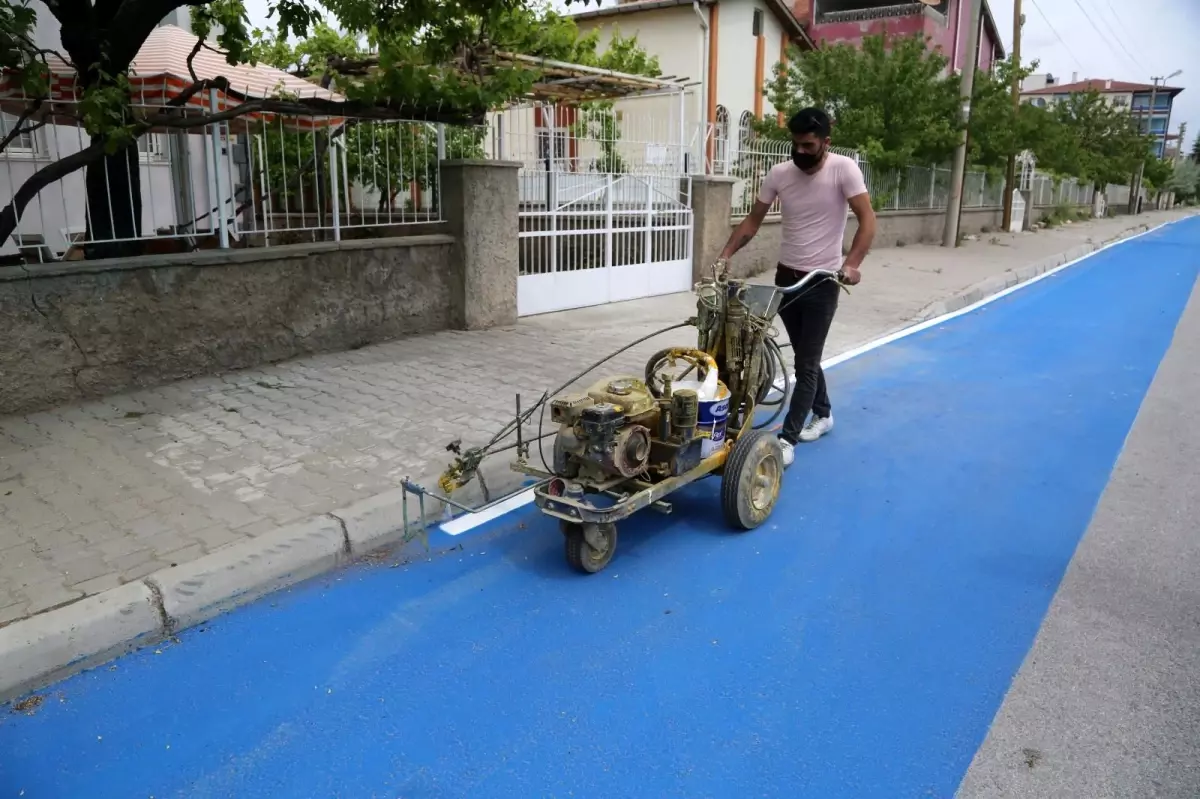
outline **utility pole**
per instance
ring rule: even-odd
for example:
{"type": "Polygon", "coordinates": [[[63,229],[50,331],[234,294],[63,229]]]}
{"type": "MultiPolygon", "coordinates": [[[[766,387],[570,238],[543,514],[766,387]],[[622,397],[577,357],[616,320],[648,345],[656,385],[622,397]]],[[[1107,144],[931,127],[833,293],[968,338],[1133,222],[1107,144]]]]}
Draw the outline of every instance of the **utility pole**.
{"type": "MultiPolygon", "coordinates": [[[[1023,23],[1022,10],[1022,0],[1014,0],[1014,37],[1011,63],[1013,68],[1012,89],[1012,98],[1014,113],[1019,113],[1021,84],[1020,78],[1021,58],[1021,44],[1023,23]]],[[[1006,175],[1002,230],[1010,231],[1013,220],[1014,193],[1017,189],[1016,162],[1016,151],[1008,156],[1006,175]]]]}
{"type": "MultiPolygon", "coordinates": [[[[961,110],[963,127],[962,138],[955,153],[942,246],[947,247],[956,247],[958,242],[959,222],[967,155],[967,129],[970,119],[975,72],[978,65],[978,47],[982,0],[961,0],[970,10],[970,25],[965,53],[971,54],[971,63],[965,66],[962,72],[960,93],[962,102],[961,110]]],[[[963,10],[960,6],[960,15],[963,10]]]]}
{"type": "MultiPolygon", "coordinates": [[[[1136,214],[1138,209],[1138,202],[1140,197],[1145,165],[1145,156],[1138,166],[1131,190],[1128,210],[1130,214],[1136,214]]],[[[1159,77],[1152,77],[1153,85],[1147,117],[1147,133],[1154,137],[1153,125],[1158,85],[1158,81],[1166,79],[1159,77]]],[[[1141,129],[1139,120],[1139,134],[1141,129]]]]}

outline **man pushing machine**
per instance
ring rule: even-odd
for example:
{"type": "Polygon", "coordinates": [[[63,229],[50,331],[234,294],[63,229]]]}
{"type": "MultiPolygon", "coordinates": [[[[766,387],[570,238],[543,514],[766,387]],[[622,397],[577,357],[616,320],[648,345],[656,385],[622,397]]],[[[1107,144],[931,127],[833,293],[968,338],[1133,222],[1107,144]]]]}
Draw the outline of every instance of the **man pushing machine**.
{"type": "Polygon", "coordinates": [[[813,107],[798,111],[787,123],[792,136],[792,160],[774,166],[767,174],[753,208],[733,232],[717,260],[723,263],[754,238],[775,199],[781,204],[781,244],[775,282],[778,287],[792,286],[813,271],[827,274],[782,301],[778,315],[783,320],[795,357],[795,386],[780,437],[786,467],[794,461],[794,444],[815,441],[833,429],[832,409],[821,364],[824,345],[839,301],[839,280],[851,286],[860,282],[860,268],[875,235],[876,220],[861,169],[853,159],[829,152],[831,123],[826,113],[813,107]],[[849,254],[842,260],[842,246],[847,220],[847,205],[859,222],[849,254]]]}

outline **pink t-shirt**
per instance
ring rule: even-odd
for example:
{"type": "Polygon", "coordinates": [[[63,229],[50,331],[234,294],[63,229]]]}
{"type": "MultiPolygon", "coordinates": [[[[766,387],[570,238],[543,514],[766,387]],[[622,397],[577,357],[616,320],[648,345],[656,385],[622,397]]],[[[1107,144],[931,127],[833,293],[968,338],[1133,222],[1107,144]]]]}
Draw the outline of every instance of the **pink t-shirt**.
{"type": "Polygon", "coordinates": [[[777,197],[781,203],[781,227],[782,239],[778,262],[797,271],[838,271],[842,264],[842,247],[847,221],[847,200],[867,191],[863,173],[852,158],[829,152],[821,169],[813,175],[806,174],[789,160],[773,167],[765,177],[758,200],[771,205],[777,197]]]}

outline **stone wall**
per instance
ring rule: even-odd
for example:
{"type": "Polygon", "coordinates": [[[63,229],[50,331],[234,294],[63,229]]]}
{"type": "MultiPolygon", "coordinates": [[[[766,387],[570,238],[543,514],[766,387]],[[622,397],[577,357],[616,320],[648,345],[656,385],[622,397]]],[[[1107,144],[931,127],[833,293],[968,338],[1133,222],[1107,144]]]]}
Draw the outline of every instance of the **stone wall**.
{"type": "MultiPolygon", "coordinates": [[[[945,217],[943,212],[915,211],[886,211],[877,213],[877,229],[873,247],[878,248],[941,242],[945,217]]],[[[731,265],[738,277],[759,274],[774,267],[777,262],[781,237],[779,217],[768,217],[763,223],[756,238],[741,250],[731,265]]],[[[963,235],[978,234],[999,229],[1002,221],[1002,208],[990,209],[964,209],[960,228],[963,235]]],[[[735,218],[725,224],[724,237],[703,263],[711,263],[739,220],[735,218]]],[[[857,230],[857,220],[852,216],[848,219],[843,248],[847,252],[857,230]]]]}
{"type": "Polygon", "coordinates": [[[349,349],[417,333],[508,324],[516,322],[517,234],[517,165],[492,162],[449,161],[442,163],[443,224],[421,226],[426,235],[301,244],[0,268],[0,317],[6,322],[0,345],[0,414],[23,412],[200,375],[256,366],[308,354],[349,349]]]}
{"type": "MultiPolygon", "coordinates": [[[[693,177],[693,204],[696,222],[693,238],[693,275],[697,280],[716,258],[741,218],[731,216],[733,177],[693,177]]],[[[926,243],[941,243],[945,219],[944,211],[915,210],[911,211],[877,211],[877,231],[872,247],[880,248],[926,243]]],[[[779,217],[767,217],[754,239],[742,249],[730,265],[731,274],[737,278],[760,274],[774,268],[777,262],[781,238],[779,217]]],[[[963,235],[983,235],[1001,228],[1003,217],[1002,207],[977,209],[963,209],[959,231],[963,235]]],[[[857,219],[849,216],[842,249],[848,252],[857,229],[857,219]]],[[[1035,208],[1032,221],[1041,221],[1053,208],[1035,208]]]]}
{"type": "Polygon", "coordinates": [[[100,396],[187,377],[274,362],[304,354],[353,348],[395,337],[451,327],[451,257],[455,239],[443,234],[420,237],[286,246],[264,249],[216,251],[118,261],[75,262],[0,269],[0,317],[6,321],[4,343],[0,348],[0,414],[24,411],[83,398],[100,396]]]}

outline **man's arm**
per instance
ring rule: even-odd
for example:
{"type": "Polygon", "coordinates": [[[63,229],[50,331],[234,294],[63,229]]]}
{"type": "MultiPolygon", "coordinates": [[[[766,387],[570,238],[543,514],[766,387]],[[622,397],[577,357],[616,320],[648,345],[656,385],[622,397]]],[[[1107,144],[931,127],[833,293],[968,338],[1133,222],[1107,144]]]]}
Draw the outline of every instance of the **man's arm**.
{"type": "Polygon", "coordinates": [[[770,203],[757,200],[754,204],[750,212],[737,226],[720,254],[719,259],[729,259],[739,250],[751,241],[758,231],[770,207],[770,203]]]}
{"type": "Polygon", "coordinates": [[[858,222],[857,229],[853,239],[850,251],[845,260],[843,270],[851,280],[852,284],[857,282],[857,273],[871,246],[876,232],[876,216],[867,193],[862,193],[852,197],[847,201],[858,222]]]}

